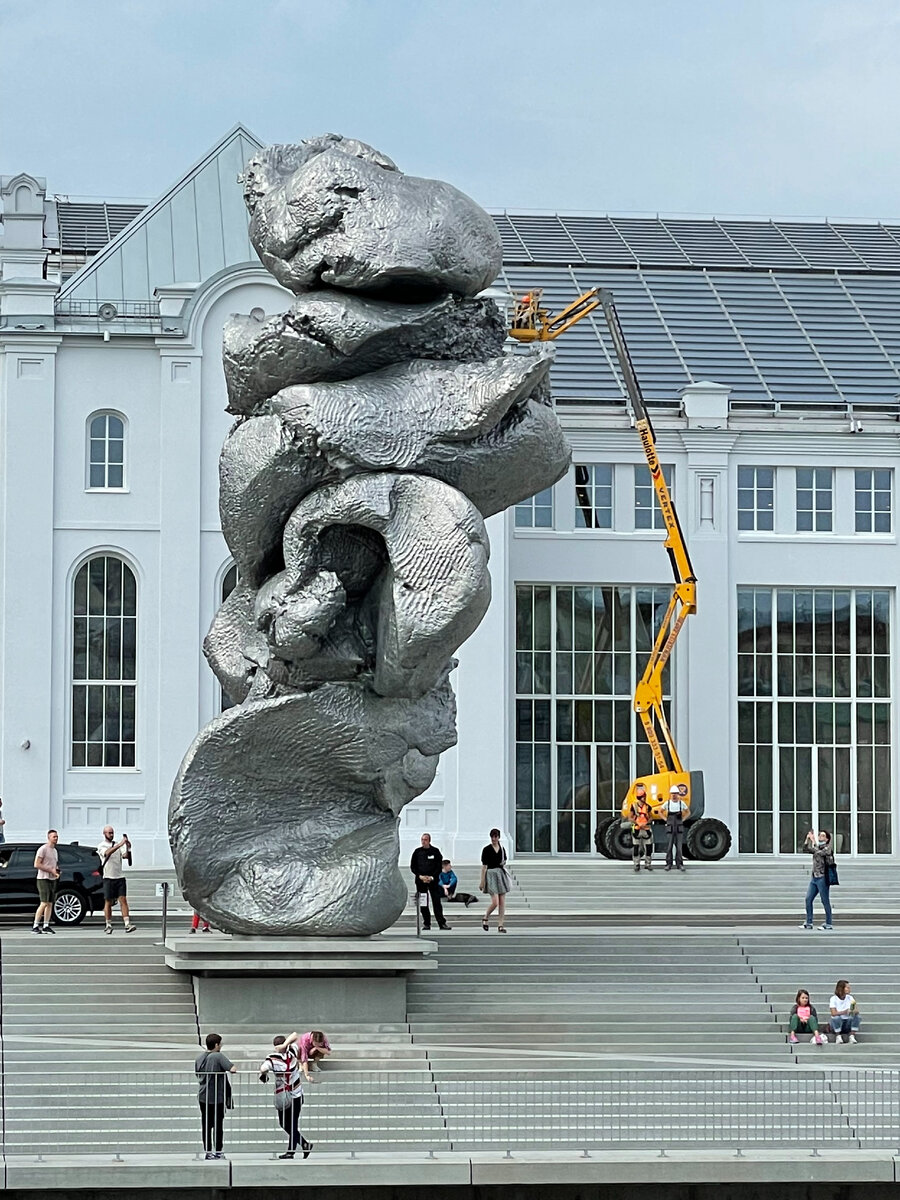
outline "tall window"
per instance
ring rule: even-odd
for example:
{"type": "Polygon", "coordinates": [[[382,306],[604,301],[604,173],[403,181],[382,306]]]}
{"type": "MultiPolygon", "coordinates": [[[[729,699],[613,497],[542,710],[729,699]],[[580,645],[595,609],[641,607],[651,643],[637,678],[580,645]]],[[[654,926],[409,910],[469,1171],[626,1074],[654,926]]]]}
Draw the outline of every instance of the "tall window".
{"type": "Polygon", "coordinates": [[[796,470],[796,531],[801,532],[830,532],[832,528],[833,496],[833,470],[829,468],[798,468],[796,470]]]}
{"type": "MultiPolygon", "coordinates": [[[[222,580],[220,601],[224,604],[236,587],[239,579],[237,564],[232,564],[225,573],[222,580]]],[[[224,688],[220,688],[220,711],[223,712],[237,704],[226,692],[224,688]]]]}
{"type": "Polygon", "coordinates": [[[739,530],[754,531],[774,531],[774,467],[738,466],[738,491],[737,506],[739,530]]]}
{"type": "Polygon", "coordinates": [[[810,827],[832,830],[839,852],[891,853],[891,741],[890,624],[891,594],[884,589],[738,589],[738,778],[739,848],[742,852],[797,853],[810,827]]]}
{"type": "MultiPolygon", "coordinates": [[[[663,519],[649,469],[644,463],[634,467],[634,529],[656,529],[661,530],[665,528],[663,519]]],[[[661,466],[662,473],[670,492],[673,496],[673,466],[669,464],[661,466]]]]}
{"type": "MultiPolygon", "coordinates": [[[[518,585],[516,589],[516,847],[519,852],[592,852],[596,823],[617,811],[633,776],[652,771],[652,756],[630,702],[636,681],[643,672],[670,595],[669,587],[552,586],[518,585]]],[[[668,668],[664,679],[665,697],[669,697],[668,668]]]]}
{"type": "Polygon", "coordinates": [[[892,521],[892,471],[888,469],[855,469],[855,528],[857,532],[880,533],[890,533],[892,521]]]}
{"type": "Polygon", "coordinates": [[[575,469],[575,484],[576,500],[575,523],[576,528],[596,528],[611,529],[613,524],[613,467],[608,464],[576,464],[575,469]]]}
{"type": "Polygon", "coordinates": [[[519,503],[515,507],[515,526],[522,528],[551,528],[553,524],[553,488],[547,488],[519,503]]]}
{"type": "Polygon", "coordinates": [[[88,445],[88,487],[92,490],[120,490],[124,488],[125,442],[124,419],[113,413],[99,413],[90,418],[88,445]]]}
{"type": "Polygon", "coordinates": [[[109,554],[92,558],[79,569],[74,579],[71,765],[75,767],[135,767],[135,727],[137,588],[134,574],[122,560],[109,554]]]}

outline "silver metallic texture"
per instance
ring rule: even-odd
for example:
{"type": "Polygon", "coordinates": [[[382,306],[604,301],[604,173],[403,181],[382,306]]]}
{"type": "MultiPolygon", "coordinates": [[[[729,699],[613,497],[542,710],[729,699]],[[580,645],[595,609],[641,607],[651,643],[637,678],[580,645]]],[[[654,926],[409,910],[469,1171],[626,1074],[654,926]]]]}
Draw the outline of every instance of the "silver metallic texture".
{"type": "Polygon", "coordinates": [[[402,175],[390,160],[362,142],[328,135],[294,146],[272,146],[251,159],[243,176],[253,241],[265,265],[299,297],[286,313],[266,320],[233,316],[223,335],[228,407],[239,418],[226,440],[219,467],[222,531],[239,570],[239,583],[214,618],[203,649],[233,707],[202,729],[185,757],[170,799],[170,839],[178,876],[188,902],[219,927],[235,933],[346,936],[380,932],[396,920],[406,901],[406,883],[398,868],[398,813],[433,780],[439,754],[456,741],[454,700],[448,679],[455,651],[478,626],[490,601],[489,546],[483,519],[551,485],[568,469],[569,453],[549,399],[550,348],[505,349],[503,325],[493,304],[475,297],[500,268],[499,243],[491,220],[472,201],[446,184],[402,175]]]}

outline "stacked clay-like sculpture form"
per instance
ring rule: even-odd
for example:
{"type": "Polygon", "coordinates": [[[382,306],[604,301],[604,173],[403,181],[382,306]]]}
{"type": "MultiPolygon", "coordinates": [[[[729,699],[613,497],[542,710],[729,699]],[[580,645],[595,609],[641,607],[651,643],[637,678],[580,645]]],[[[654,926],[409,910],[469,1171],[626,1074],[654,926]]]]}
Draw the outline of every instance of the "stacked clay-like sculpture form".
{"type": "Polygon", "coordinates": [[[448,679],[454,652],[479,624],[490,602],[489,545],[482,520],[552,484],[568,468],[568,451],[549,400],[547,349],[504,351],[505,328],[494,303],[476,297],[498,273],[502,255],[493,222],[473,201],[447,184],[403,175],[388,158],[359,141],[328,135],[298,145],[269,147],[249,162],[243,177],[252,241],[265,267],[298,298],[286,313],[266,320],[232,317],[223,336],[229,410],[238,417],[220,456],[220,507],[223,533],[239,570],[239,582],[214,619],[204,647],[211,666],[235,705],[209,723],[193,741],[175,782],[170,807],[170,838],[178,877],[188,902],[226,932],[287,935],[358,935],[382,931],[396,920],[406,901],[407,883],[398,869],[398,814],[434,777],[439,755],[456,741],[454,699],[448,679]]]}

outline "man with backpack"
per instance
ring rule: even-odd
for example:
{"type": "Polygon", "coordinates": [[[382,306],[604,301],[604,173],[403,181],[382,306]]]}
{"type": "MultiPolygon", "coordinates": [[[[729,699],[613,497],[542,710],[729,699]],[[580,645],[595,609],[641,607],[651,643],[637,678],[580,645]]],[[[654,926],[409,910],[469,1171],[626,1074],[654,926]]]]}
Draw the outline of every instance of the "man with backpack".
{"type": "Polygon", "coordinates": [[[286,1038],[278,1034],[273,1040],[274,1049],[260,1065],[259,1080],[264,1083],[268,1082],[269,1074],[273,1074],[275,1083],[274,1101],[279,1124],[288,1137],[288,1150],[277,1157],[281,1159],[293,1159],[298,1145],[302,1150],[304,1159],[308,1157],[313,1147],[300,1133],[300,1118],[304,1097],[302,1083],[300,1055],[297,1046],[300,1036],[297,1031],[286,1038]]]}

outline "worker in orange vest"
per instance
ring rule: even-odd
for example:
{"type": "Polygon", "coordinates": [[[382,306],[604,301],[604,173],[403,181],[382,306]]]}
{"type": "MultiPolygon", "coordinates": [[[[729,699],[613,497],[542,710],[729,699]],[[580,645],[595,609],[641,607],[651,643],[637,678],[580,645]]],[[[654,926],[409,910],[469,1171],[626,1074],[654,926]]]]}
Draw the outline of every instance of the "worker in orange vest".
{"type": "Polygon", "coordinates": [[[652,871],[653,836],[651,810],[643,784],[636,784],[635,795],[631,805],[633,870],[640,873],[642,859],[646,871],[652,871]]]}

